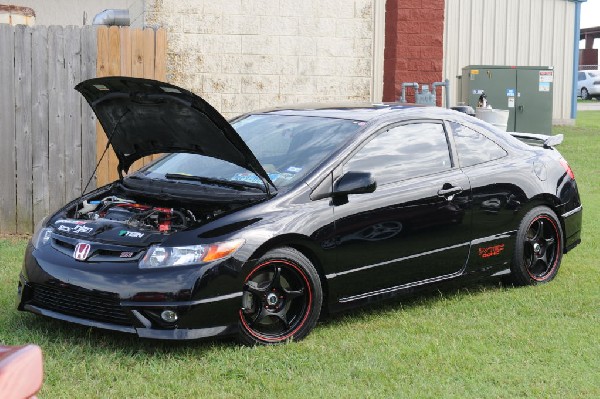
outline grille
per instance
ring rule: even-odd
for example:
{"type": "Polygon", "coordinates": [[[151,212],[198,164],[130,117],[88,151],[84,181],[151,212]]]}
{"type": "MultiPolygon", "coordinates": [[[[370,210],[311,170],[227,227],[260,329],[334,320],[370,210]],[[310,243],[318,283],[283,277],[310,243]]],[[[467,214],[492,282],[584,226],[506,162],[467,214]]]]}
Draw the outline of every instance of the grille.
{"type": "Polygon", "coordinates": [[[133,325],[128,314],[115,299],[93,296],[70,289],[57,288],[39,285],[34,285],[33,289],[32,304],[42,308],[73,316],[91,320],[121,325],[133,325]]]}
{"type": "Polygon", "coordinates": [[[59,251],[63,253],[68,255],[72,255],[75,247],[75,244],[56,238],[55,237],[52,241],[52,246],[59,251]]]}
{"type": "MultiPolygon", "coordinates": [[[[94,242],[92,245],[92,250],[88,259],[86,260],[89,262],[131,262],[138,261],[142,256],[144,251],[138,247],[109,246],[116,249],[103,248],[107,246],[105,245],[94,242]],[[124,257],[120,256],[125,252],[130,252],[132,256],[124,257]]],[[[66,255],[72,257],[77,240],[54,235],[52,242],[53,248],[66,255]]]]}

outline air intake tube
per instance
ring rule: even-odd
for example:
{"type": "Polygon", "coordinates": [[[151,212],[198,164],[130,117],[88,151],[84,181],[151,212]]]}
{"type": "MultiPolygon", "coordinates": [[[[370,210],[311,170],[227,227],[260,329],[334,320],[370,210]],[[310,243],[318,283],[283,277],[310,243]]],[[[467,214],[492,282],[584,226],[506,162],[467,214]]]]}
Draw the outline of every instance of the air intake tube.
{"type": "Polygon", "coordinates": [[[125,9],[107,9],[95,15],[92,25],[124,26],[129,26],[130,24],[129,10],[125,9]]]}

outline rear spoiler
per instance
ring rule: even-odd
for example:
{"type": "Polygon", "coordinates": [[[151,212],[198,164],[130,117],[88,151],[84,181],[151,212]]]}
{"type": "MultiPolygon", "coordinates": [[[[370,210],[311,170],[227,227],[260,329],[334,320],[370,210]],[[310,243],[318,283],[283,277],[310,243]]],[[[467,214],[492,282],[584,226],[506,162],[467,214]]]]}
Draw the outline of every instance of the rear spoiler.
{"type": "Polygon", "coordinates": [[[554,136],[539,134],[529,133],[513,132],[509,132],[512,136],[528,144],[532,145],[543,146],[544,148],[548,148],[556,146],[562,143],[564,138],[563,134],[554,135],[554,136]]]}

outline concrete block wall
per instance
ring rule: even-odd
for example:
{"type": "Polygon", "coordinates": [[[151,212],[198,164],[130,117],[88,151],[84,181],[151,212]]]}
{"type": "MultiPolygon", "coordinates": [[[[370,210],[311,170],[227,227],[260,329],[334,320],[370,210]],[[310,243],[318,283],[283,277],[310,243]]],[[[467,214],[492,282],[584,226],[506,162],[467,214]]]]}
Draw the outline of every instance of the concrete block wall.
{"type": "Polygon", "coordinates": [[[130,26],[133,28],[144,28],[144,17],[145,15],[144,10],[145,4],[145,0],[130,0],[127,7],[129,11],[130,19],[130,26]]]}
{"type": "Polygon", "coordinates": [[[145,0],[145,26],[164,26],[168,32],[168,48],[167,77],[170,82],[189,89],[203,97],[228,118],[251,110],[277,105],[310,102],[348,101],[367,101],[371,99],[373,24],[373,0],[145,0]]]}
{"type": "MultiPolygon", "coordinates": [[[[387,0],[386,5],[384,66],[384,82],[383,97],[384,101],[396,101],[400,96],[402,82],[416,82],[420,84],[428,84],[442,80],[445,0],[387,0]]],[[[408,101],[413,103],[414,97],[409,89],[408,101]]],[[[439,105],[441,97],[437,97],[439,105]]]]}

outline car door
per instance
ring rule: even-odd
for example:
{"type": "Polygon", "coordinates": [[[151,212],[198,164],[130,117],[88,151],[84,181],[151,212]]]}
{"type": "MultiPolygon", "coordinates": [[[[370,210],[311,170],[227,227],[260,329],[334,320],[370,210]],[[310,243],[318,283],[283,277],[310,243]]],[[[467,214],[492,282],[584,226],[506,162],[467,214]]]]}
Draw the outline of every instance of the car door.
{"type": "Polygon", "coordinates": [[[507,160],[508,152],[497,143],[485,135],[483,127],[455,122],[448,122],[449,128],[453,134],[458,160],[461,168],[468,177],[471,184],[472,201],[471,210],[473,219],[472,234],[472,247],[469,259],[469,271],[480,271],[499,265],[510,265],[515,241],[514,236],[523,215],[519,211],[522,205],[528,202],[528,197],[523,188],[531,192],[537,192],[536,186],[531,186],[530,173],[532,162],[526,159],[507,160]]]}
{"type": "Polygon", "coordinates": [[[354,171],[371,172],[377,182],[377,188],[373,193],[348,195],[347,203],[331,202],[334,208],[336,265],[328,276],[329,283],[341,303],[351,301],[457,275],[464,269],[469,249],[470,219],[469,207],[470,187],[468,179],[454,163],[444,125],[441,121],[413,121],[390,127],[377,132],[343,164],[343,172],[354,171]]]}

